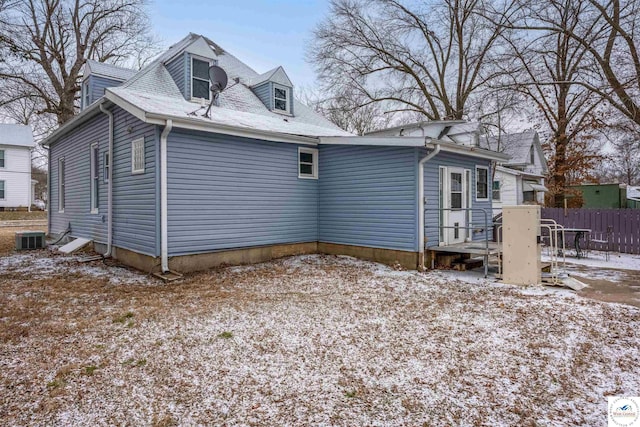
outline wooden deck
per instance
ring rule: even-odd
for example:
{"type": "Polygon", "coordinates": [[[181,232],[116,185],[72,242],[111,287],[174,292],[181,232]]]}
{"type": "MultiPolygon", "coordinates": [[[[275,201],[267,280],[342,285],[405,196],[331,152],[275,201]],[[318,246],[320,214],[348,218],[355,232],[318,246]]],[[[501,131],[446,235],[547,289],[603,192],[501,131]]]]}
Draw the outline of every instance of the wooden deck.
{"type": "Polygon", "coordinates": [[[492,241],[487,242],[483,241],[475,241],[471,242],[466,242],[440,246],[433,246],[427,247],[427,250],[438,253],[439,252],[462,254],[479,255],[483,256],[488,255],[499,255],[502,251],[502,245],[492,241]]]}

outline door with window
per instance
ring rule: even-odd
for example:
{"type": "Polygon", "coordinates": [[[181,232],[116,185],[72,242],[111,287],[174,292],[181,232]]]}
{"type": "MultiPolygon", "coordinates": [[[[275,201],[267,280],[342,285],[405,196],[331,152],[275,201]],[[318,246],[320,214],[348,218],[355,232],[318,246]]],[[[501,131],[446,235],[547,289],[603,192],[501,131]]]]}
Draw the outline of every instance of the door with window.
{"type": "Polygon", "coordinates": [[[468,233],[466,228],[468,221],[468,213],[465,209],[469,206],[469,172],[461,168],[448,167],[443,177],[445,180],[443,187],[443,205],[444,209],[442,217],[445,228],[443,229],[444,243],[449,244],[460,243],[466,240],[468,233]]]}

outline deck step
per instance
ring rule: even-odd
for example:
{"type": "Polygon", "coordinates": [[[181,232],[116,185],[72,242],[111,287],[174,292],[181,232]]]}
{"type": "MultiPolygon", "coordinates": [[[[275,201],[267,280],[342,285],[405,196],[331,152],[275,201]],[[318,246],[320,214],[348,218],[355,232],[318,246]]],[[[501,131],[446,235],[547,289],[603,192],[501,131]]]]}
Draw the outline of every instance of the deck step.
{"type": "Polygon", "coordinates": [[[477,268],[483,266],[483,258],[469,258],[458,261],[454,262],[453,265],[454,269],[461,271],[465,271],[471,269],[477,268]]]}

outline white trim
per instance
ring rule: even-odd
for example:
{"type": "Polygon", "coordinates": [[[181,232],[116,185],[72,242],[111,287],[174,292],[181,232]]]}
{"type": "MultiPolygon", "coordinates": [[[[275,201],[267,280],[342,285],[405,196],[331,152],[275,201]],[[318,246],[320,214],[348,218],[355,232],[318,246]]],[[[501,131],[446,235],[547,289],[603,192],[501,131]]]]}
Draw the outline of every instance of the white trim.
{"type": "Polygon", "coordinates": [[[109,151],[107,151],[103,153],[102,160],[103,161],[102,168],[102,179],[105,184],[110,182],[109,176],[110,177],[111,160],[109,155],[109,151]]]}
{"type": "Polygon", "coordinates": [[[0,200],[5,201],[7,200],[7,191],[6,180],[0,180],[0,183],[2,183],[2,186],[3,196],[0,200]]]}
{"type": "Polygon", "coordinates": [[[99,214],[99,150],[98,144],[99,143],[95,142],[90,145],[90,151],[89,155],[90,159],[90,214],[99,214]],[[96,205],[94,207],[94,201],[96,205]],[[96,155],[94,158],[94,153],[96,155]]]}
{"type": "Polygon", "coordinates": [[[145,138],[141,137],[131,141],[131,175],[143,174],[145,173],[146,165],[146,155],[145,138]],[[136,168],[136,150],[137,152],[136,145],[141,143],[142,147],[142,168],[136,168]]]}
{"type": "Polygon", "coordinates": [[[2,157],[3,161],[3,165],[1,167],[0,165],[0,170],[5,170],[7,167],[7,150],[3,148],[0,148],[0,152],[4,153],[3,154],[2,157]]]}
{"type": "Polygon", "coordinates": [[[359,145],[382,146],[396,146],[419,147],[433,148],[437,145],[441,146],[441,151],[461,154],[478,158],[493,160],[504,161],[510,158],[504,154],[496,152],[478,147],[470,146],[466,146],[454,143],[431,138],[402,136],[391,137],[349,136],[335,136],[333,137],[319,137],[320,144],[335,145],[359,145]]]}
{"type": "MultiPolygon", "coordinates": [[[[291,114],[291,106],[290,95],[291,91],[289,87],[276,83],[272,83],[273,90],[272,94],[273,106],[272,111],[280,113],[284,113],[291,114]],[[285,91],[285,97],[284,99],[286,103],[285,110],[280,109],[276,108],[275,104],[276,100],[276,95],[275,93],[276,89],[283,90],[285,91]]],[[[277,99],[282,100],[282,97],[277,99]]]]}
{"type": "Polygon", "coordinates": [[[313,148],[302,147],[298,147],[298,155],[297,159],[298,177],[300,179],[318,179],[318,150],[313,148]],[[300,164],[310,164],[306,162],[300,162],[300,154],[303,153],[312,154],[312,175],[304,174],[300,173],[300,164]]]}
{"type": "Polygon", "coordinates": [[[489,171],[489,167],[476,165],[475,168],[475,200],[478,201],[489,201],[489,182],[490,176],[489,171]],[[486,197],[482,198],[478,197],[478,185],[479,179],[478,181],[479,175],[477,170],[482,169],[486,171],[486,180],[487,178],[486,187],[486,197]]]}
{"type": "Polygon", "coordinates": [[[58,185],[58,213],[63,213],[66,206],[66,175],[65,156],[58,159],[57,183],[58,185]],[[65,180],[61,179],[62,174],[65,180]]]}
{"type": "MultiPolygon", "coordinates": [[[[204,102],[202,101],[211,102],[211,95],[210,91],[208,92],[209,98],[194,97],[193,92],[193,78],[197,79],[201,81],[205,80],[199,77],[194,77],[193,72],[193,61],[196,60],[203,62],[207,62],[210,68],[214,64],[214,60],[209,58],[204,57],[190,53],[190,74],[189,78],[190,90],[189,99],[194,102],[204,102]]],[[[208,77],[207,78],[208,86],[209,91],[211,83],[208,77]]]]}
{"type": "Polygon", "coordinates": [[[492,182],[492,193],[491,200],[492,198],[492,203],[502,203],[502,180],[500,179],[494,179],[492,182]],[[496,181],[498,184],[498,189],[497,189],[499,198],[495,199],[493,196],[495,190],[496,191],[493,187],[493,185],[496,181]]]}
{"type": "Polygon", "coordinates": [[[187,118],[183,117],[148,114],[145,122],[155,124],[165,124],[164,120],[171,119],[174,124],[173,127],[193,130],[197,130],[212,133],[217,133],[255,139],[261,139],[267,141],[290,143],[301,144],[313,146],[318,145],[318,138],[273,132],[241,128],[227,125],[204,123],[200,120],[187,118]]]}

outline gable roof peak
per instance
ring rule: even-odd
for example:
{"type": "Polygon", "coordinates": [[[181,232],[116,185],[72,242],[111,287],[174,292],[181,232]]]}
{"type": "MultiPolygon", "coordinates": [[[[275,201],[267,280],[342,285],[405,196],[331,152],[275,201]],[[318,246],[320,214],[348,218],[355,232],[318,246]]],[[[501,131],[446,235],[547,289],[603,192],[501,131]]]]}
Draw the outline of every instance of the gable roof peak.
{"type": "Polygon", "coordinates": [[[292,83],[282,66],[278,66],[264,73],[252,78],[245,84],[250,87],[254,87],[269,81],[280,84],[286,86],[293,87],[292,83]]]}

